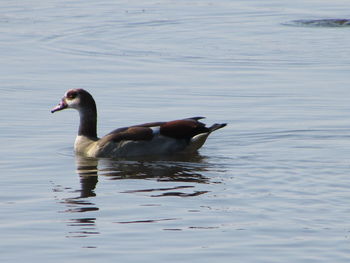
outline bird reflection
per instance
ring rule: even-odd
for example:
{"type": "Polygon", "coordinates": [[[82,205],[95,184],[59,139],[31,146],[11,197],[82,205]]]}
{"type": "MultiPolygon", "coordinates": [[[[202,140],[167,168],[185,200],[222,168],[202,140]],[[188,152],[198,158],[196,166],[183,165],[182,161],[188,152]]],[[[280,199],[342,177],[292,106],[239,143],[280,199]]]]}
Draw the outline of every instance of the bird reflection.
{"type": "Polygon", "coordinates": [[[109,178],[114,180],[127,179],[151,179],[159,181],[185,182],[204,183],[208,183],[208,179],[200,173],[205,170],[205,166],[201,165],[202,160],[201,156],[195,155],[189,162],[188,160],[184,161],[182,157],[163,159],[153,159],[138,161],[114,161],[105,159],[100,162],[101,166],[99,170],[100,174],[109,176],[109,178]]]}
{"type": "Polygon", "coordinates": [[[97,168],[98,164],[98,160],[94,158],[86,158],[78,156],[76,156],[76,162],[77,172],[80,177],[81,190],[80,191],[80,198],[84,198],[96,196],[94,190],[98,181],[98,172],[97,168]]]}
{"type": "MultiPolygon", "coordinates": [[[[206,193],[209,191],[199,191],[195,189],[195,184],[204,184],[211,183],[207,177],[201,174],[208,170],[208,165],[205,161],[205,157],[197,155],[169,157],[159,159],[151,158],[146,158],[135,160],[122,160],[104,159],[88,158],[76,155],[76,171],[79,176],[80,182],[80,189],[73,191],[79,195],[61,200],[67,207],[64,212],[74,214],[79,213],[79,214],[88,212],[89,216],[100,209],[93,203],[91,198],[96,196],[96,188],[98,183],[98,179],[104,178],[112,180],[135,179],[149,179],[162,182],[177,182],[176,186],[172,187],[159,187],[148,189],[139,189],[126,191],[120,193],[149,193],[149,197],[163,197],[167,196],[186,197],[198,196],[206,193]]],[[[96,229],[96,217],[90,216],[77,217],[68,220],[67,226],[78,228],[67,236],[69,237],[85,237],[99,233],[96,229]]]]}
{"type": "Polygon", "coordinates": [[[98,180],[97,181],[97,176],[105,176],[112,180],[133,179],[153,179],[159,181],[187,182],[200,183],[209,183],[209,179],[200,173],[207,170],[206,165],[203,161],[204,157],[197,155],[191,155],[189,160],[188,156],[180,156],[157,159],[151,158],[139,160],[122,160],[104,159],[88,158],[80,156],[76,156],[76,160],[77,172],[80,176],[82,189],[80,194],[90,196],[94,196],[94,189],[98,180]]]}
{"type": "MultiPolygon", "coordinates": [[[[170,157],[156,158],[146,158],[135,160],[121,160],[88,158],[76,155],[76,161],[77,173],[79,174],[81,183],[81,198],[95,196],[94,190],[98,181],[98,176],[103,176],[112,180],[135,179],[150,179],[159,181],[163,181],[183,183],[197,183],[204,184],[209,183],[209,179],[201,174],[208,170],[204,157],[198,154],[193,155],[179,155],[170,157]]],[[[172,188],[139,189],[123,192],[126,193],[153,192],[161,192],[161,194],[151,195],[151,197],[173,196],[186,197],[196,196],[207,193],[209,191],[194,191],[195,186],[186,184],[182,184],[172,188]],[[189,187],[194,190],[188,193],[189,187]],[[180,191],[186,188],[186,192],[180,191]]]]}
{"type": "MultiPolygon", "coordinates": [[[[66,238],[78,238],[87,237],[93,235],[100,234],[97,230],[96,223],[96,217],[92,217],[82,216],[82,213],[88,213],[89,215],[93,212],[97,211],[100,209],[88,198],[96,196],[94,190],[98,181],[97,172],[97,160],[87,160],[89,161],[80,160],[78,164],[82,167],[80,172],[78,172],[80,179],[80,184],[81,186],[79,190],[75,190],[74,193],[79,193],[79,195],[77,196],[66,198],[60,200],[61,203],[65,204],[66,208],[63,212],[78,215],[75,217],[67,220],[67,226],[74,228],[74,231],[70,231],[66,238]]],[[[55,191],[59,191],[56,187],[55,191]]],[[[80,169],[78,165],[78,171],[80,169]]],[[[64,189],[70,189],[69,187],[64,189]]]]}

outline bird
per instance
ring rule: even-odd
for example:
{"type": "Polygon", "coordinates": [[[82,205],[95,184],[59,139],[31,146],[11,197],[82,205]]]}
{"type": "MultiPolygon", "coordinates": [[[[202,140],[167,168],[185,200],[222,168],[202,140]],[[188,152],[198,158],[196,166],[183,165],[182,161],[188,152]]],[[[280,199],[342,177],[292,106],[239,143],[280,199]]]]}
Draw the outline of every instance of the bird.
{"type": "Polygon", "coordinates": [[[214,124],[208,127],[200,121],[203,117],[193,117],[169,121],[151,122],[119,128],[114,130],[100,138],[97,135],[97,109],[95,101],[92,95],[87,91],[83,89],[69,89],[64,95],[59,104],[50,111],[52,113],[66,109],[74,109],[78,111],[80,116],[80,122],[77,136],[74,145],[74,150],[76,154],[87,157],[100,158],[123,158],[145,156],[167,156],[180,153],[195,153],[203,145],[210,134],[215,131],[226,126],[226,123],[214,124]]]}

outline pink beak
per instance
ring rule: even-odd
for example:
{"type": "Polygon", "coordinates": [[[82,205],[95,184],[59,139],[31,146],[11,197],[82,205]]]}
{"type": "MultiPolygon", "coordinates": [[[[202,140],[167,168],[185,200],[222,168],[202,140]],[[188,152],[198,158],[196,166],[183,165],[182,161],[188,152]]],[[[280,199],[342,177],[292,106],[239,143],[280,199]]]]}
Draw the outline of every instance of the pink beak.
{"type": "Polygon", "coordinates": [[[51,110],[51,113],[53,113],[57,111],[60,111],[68,107],[68,106],[64,99],[62,99],[60,103],[55,107],[51,110]]]}

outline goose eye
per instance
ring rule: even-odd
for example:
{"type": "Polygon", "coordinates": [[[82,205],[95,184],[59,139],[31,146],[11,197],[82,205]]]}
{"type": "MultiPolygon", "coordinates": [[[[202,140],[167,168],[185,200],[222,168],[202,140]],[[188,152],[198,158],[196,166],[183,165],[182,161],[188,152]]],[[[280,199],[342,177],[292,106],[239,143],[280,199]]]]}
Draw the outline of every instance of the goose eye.
{"type": "Polygon", "coordinates": [[[70,92],[67,94],[67,98],[72,99],[76,98],[77,94],[76,92],[70,92]]]}

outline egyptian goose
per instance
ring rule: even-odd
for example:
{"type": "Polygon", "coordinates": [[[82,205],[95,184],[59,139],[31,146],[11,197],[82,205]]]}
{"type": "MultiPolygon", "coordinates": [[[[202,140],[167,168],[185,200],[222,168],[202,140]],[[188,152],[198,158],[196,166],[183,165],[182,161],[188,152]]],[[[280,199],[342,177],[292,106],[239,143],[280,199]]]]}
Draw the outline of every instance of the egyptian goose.
{"type": "Polygon", "coordinates": [[[154,122],[120,128],[113,131],[101,138],[97,138],[97,113],[95,101],[90,93],[83,89],[72,89],[67,91],[58,105],[51,110],[52,113],[68,108],[72,108],[78,110],[80,117],[80,124],[78,134],[75,141],[74,148],[76,153],[89,157],[110,157],[110,158],[158,155],[167,155],[182,152],[194,152],[200,148],[205,142],[210,133],[227,125],[225,124],[215,124],[210,127],[205,127],[205,124],[198,121],[204,117],[196,117],[166,122],[154,122]]]}

